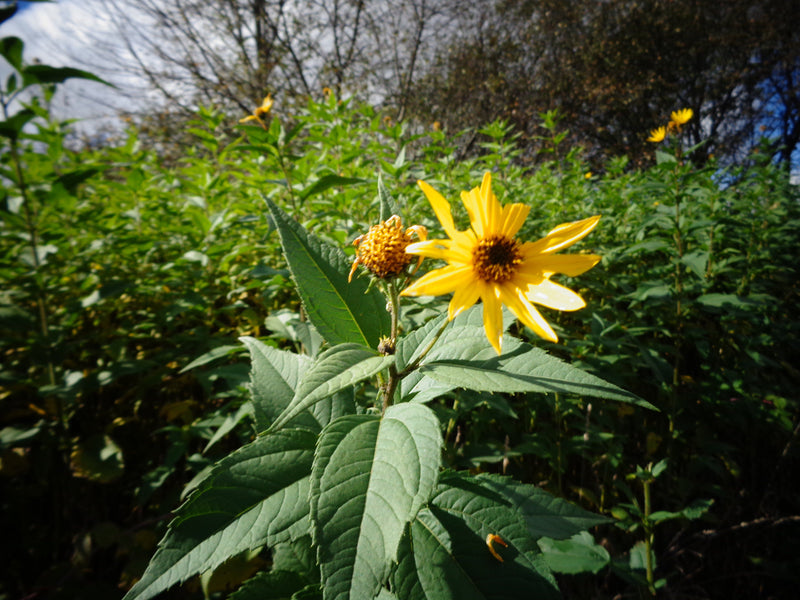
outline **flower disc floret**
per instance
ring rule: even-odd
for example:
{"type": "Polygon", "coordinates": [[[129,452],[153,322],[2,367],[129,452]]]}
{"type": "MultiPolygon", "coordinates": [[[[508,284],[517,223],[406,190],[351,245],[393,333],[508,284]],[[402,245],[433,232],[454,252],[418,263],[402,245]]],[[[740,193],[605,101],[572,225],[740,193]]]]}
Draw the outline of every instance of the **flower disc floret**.
{"type": "Polygon", "coordinates": [[[516,237],[530,209],[521,203],[501,206],[491,189],[491,174],[486,172],[481,185],[461,195],[470,219],[470,228],[464,231],[456,230],[449,202],[423,180],[418,183],[428,199],[448,238],[416,242],[405,247],[408,254],[445,260],[447,265],[429,272],[404,290],[401,294],[408,296],[453,294],[447,314],[450,320],[480,300],[483,305],[483,322],[488,340],[499,355],[502,348],[502,306],[506,305],[523,323],[545,339],[558,341],[555,333],[533,304],[537,304],[561,310],[576,310],[585,306],[584,301],[574,292],[549,280],[558,273],[577,277],[601,260],[597,255],[555,255],[558,251],[571,245],[586,236],[598,224],[599,216],[561,225],[536,242],[522,242],[516,237]]]}
{"type": "Polygon", "coordinates": [[[519,248],[519,244],[515,239],[495,235],[479,241],[473,251],[473,265],[477,277],[486,282],[502,283],[510,279],[522,260],[519,248]]]}
{"type": "Polygon", "coordinates": [[[390,279],[401,275],[415,259],[404,251],[414,241],[412,236],[416,235],[418,239],[423,240],[427,238],[427,230],[421,226],[413,226],[404,230],[400,217],[394,215],[387,220],[376,225],[371,226],[367,234],[357,237],[353,243],[356,247],[356,256],[349,275],[350,281],[359,264],[363,264],[375,277],[382,279],[390,279]]]}

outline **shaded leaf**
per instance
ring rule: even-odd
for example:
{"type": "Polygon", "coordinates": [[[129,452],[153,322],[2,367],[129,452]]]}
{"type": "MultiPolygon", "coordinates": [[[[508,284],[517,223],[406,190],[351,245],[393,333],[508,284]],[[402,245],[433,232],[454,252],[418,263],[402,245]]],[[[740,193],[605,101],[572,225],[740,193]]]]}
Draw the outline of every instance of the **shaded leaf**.
{"type": "Polygon", "coordinates": [[[398,597],[411,600],[446,599],[459,600],[465,598],[475,599],[512,600],[520,598],[558,598],[559,594],[553,578],[535,542],[529,534],[521,516],[496,493],[481,486],[465,475],[449,475],[440,485],[428,508],[421,510],[402,540],[393,581],[398,597]],[[494,557],[486,543],[488,534],[500,535],[508,547],[496,545],[495,549],[503,562],[494,557]]]}
{"type": "Polygon", "coordinates": [[[229,558],[242,552],[286,541],[306,534],[309,528],[308,507],[309,476],[316,437],[313,433],[302,430],[287,430],[261,437],[222,460],[179,510],[142,578],[124,597],[129,600],[151,598],[187,578],[217,567],[229,558]]]}
{"type": "Polygon", "coordinates": [[[570,574],[585,572],[596,573],[609,564],[610,556],[606,549],[596,543],[588,532],[583,532],[565,540],[555,540],[548,538],[543,538],[538,541],[538,545],[542,550],[548,566],[557,573],[570,574]]]}
{"type": "Polygon", "coordinates": [[[23,67],[20,71],[23,77],[23,85],[27,86],[35,84],[57,84],[62,83],[68,79],[73,78],[83,79],[97,82],[112,87],[116,87],[95,75],[87,71],[69,67],[54,67],[47,65],[28,65],[23,67]]]}
{"type": "Polygon", "coordinates": [[[289,404],[272,425],[273,430],[278,429],[315,404],[376,374],[389,366],[395,359],[391,356],[381,356],[368,348],[355,344],[340,344],[324,352],[304,374],[289,404]]]}

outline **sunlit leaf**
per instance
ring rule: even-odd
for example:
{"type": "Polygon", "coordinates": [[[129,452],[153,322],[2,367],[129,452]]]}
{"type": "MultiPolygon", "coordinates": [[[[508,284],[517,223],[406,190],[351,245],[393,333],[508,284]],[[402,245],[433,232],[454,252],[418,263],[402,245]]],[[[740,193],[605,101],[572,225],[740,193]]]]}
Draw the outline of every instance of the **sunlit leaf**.
{"type": "Polygon", "coordinates": [[[310,320],[325,339],[332,344],[350,342],[376,348],[380,337],[389,333],[390,322],[385,299],[377,289],[373,288],[367,291],[367,280],[358,278],[348,283],[350,262],[341,250],[327,245],[313,237],[269,199],[265,199],[277,228],[289,267],[310,320]]]}
{"type": "Polygon", "coordinates": [[[321,434],[313,467],[312,517],[326,600],[345,598],[373,598],[389,576],[403,530],[427,501],[437,482],[440,462],[441,440],[438,418],[424,405],[406,403],[390,407],[382,418],[366,415],[344,417],[333,422],[321,434]]]}

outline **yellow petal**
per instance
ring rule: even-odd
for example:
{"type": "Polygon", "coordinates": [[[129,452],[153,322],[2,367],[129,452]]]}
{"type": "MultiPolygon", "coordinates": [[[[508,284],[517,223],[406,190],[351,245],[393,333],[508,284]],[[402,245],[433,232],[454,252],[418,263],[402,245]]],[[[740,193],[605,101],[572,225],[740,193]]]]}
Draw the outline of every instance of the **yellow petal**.
{"type": "Polygon", "coordinates": [[[472,229],[479,237],[484,237],[485,233],[484,225],[486,220],[484,207],[479,194],[479,188],[473,188],[471,191],[461,191],[461,199],[467,211],[472,229]]]}
{"type": "Polygon", "coordinates": [[[501,233],[510,238],[515,237],[528,215],[530,210],[529,206],[517,203],[503,207],[501,219],[501,233]]]}
{"type": "Polygon", "coordinates": [[[412,254],[425,257],[432,258],[446,259],[450,252],[451,240],[442,240],[436,239],[417,242],[414,242],[406,246],[405,253],[412,254]]]}
{"type": "Polygon", "coordinates": [[[530,284],[537,284],[542,277],[548,277],[557,273],[573,277],[583,274],[597,264],[602,258],[597,255],[567,254],[560,255],[550,254],[543,254],[527,259],[518,267],[517,275],[528,279],[530,284]]]}
{"type": "Polygon", "coordinates": [[[688,122],[692,118],[693,114],[693,109],[689,108],[678,110],[671,113],[671,120],[677,124],[682,125],[688,122]]]}
{"type": "Polygon", "coordinates": [[[502,349],[502,336],[503,332],[502,319],[502,305],[497,296],[495,288],[487,286],[486,293],[482,294],[483,308],[483,319],[484,327],[488,340],[499,355],[502,349]]]}
{"type": "Polygon", "coordinates": [[[601,216],[597,215],[578,221],[559,225],[548,233],[546,237],[534,242],[523,244],[521,250],[524,258],[528,258],[534,256],[535,254],[552,253],[569,246],[580,240],[593,230],[599,221],[601,216]]]}
{"type": "Polygon", "coordinates": [[[487,235],[492,235],[500,232],[500,228],[503,224],[502,217],[502,208],[491,188],[491,173],[487,171],[484,174],[480,190],[481,203],[484,208],[484,233],[487,235]]]}
{"type": "Polygon", "coordinates": [[[550,341],[557,342],[558,340],[557,336],[545,319],[539,312],[523,295],[521,290],[507,284],[500,287],[500,298],[509,308],[521,322],[531,329],[539,336],[550,341]]]}
{"type": "Polygon", "coordinates": [[[659,143],[665,139],[667,131],[666,127],[662,126],[658,128],[651,130],[650,135],[646,141],[655,143],[659,143]]]}
{"type": "Polygon", "coordinates": [[[541,284],[529,286],[525,294],[525,296],[529,301],[555,309],[565,311],[574,311],[582,308],[586,305],[583,299],[576,293],[565,287],[548,280],[544,280],[541,284]]]}
{"type": "Polygon", "coordinates": [[[249,115],[249,116],[243,118],[239,120],[239,123],[243,123],[248,122],[254,120],[259,120],[258,117],[257,117],[253,115],[249,115]]]}
{"type": "Polygon", "coordinates": [[[473,278],[470,266],[447,266],[430,272],[423,276],[401,292],[401,295],[408,296],[431,295],[439,295],[452,292],[459,287],[468,283],[473,278]]]}
{"type": "Polygon", "coordinates": [[[437,191],[425,182],[420,180],[418,184],[428,199],[437,217],[448,236],[452,238],[457,231],[455,227],[449,202],[437,191]]]}
{"type": "Polygon", "coordinates": [[[449,305],[448,316],[449,320],[454,319],[458,314],[474,305],[480,297],[485,287],[484,283],[472,277],[468,282],[456,289],[449,305]]]}

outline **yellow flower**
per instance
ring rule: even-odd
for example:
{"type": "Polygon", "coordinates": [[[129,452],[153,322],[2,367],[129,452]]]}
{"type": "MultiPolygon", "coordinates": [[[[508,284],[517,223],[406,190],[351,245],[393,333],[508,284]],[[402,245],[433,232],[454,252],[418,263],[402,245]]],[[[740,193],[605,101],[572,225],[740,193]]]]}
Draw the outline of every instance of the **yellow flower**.
{"type": "Polygon", "coordinates": [[[597,224],[600,217],[595,216],[576,222],[559,225],[544,238],[535,242],[521,242],[515,238],[531,208],[522,204],[501,205],[491,190],[491,174],[486,172],[481,186],[460,195],[469,215],[471,228],[460,232],[455,227],[449,203],[443,196],[422,180],[418,182],[433,208],[449,239],[420,241],[409,245],[405,252],[424,257],[443,259],[449,264],[426,274],[401,293],[407,296],[452,294],[448,314],[450,320],[481,299],[483,303],[483,322],[488,340],[499,354],[502,342],[502,305],[506,305],[523,323],[545,339],[557,341],[557,336],[532,303],[536,303],[555,309],[572,311],[586,306],[581,297],[571,290],[549,280],[556,272],[576,277],[594,266],[601,258],[595,255],[555,255],[558,251],[571,245],[586,236],[597,224]]]}
{"type": "Polygon", "coordinates": [[[656,129],[650,131],[650,135],[647,139],[648,142],[658,143],[664,140],[666,136],[666,127],[662,126],[656,129]]]}
{"type": "Polygon", "coordinates": [[[679,126],[684,124],[688,122],[693,116],[693,110],[689,108],[678,110],[671,113],[671,121],[679,126]]]}
{"type": "Polygon", "coordinates": [[[405,252],[407,246],[412,243],[412,235],[416,235],[418,239],[423,240],[427,239],[427,230],[421,226],[413,226],[404,230],[399,216],[394,215],[387,220],[371,227],[367,234],[357,237],[353,243],[357,248],[355,257],[348,279],[350,281],[359,264],[363,264],[377,277],[383,279],[391,279],[403,273],[408,265],[414,261],[413,257],[405,252]]]}
{"type": "Polygon", "coordinates": [[[264,99],[261,105],[254,110],[253,114],[239,120],[239,123],[243,123],[255,120],[259,122],[263,127],[264,125],[262,118],[268,115],[273,105],[273,100],[271,99],[271,95],[268,94],[264,99]]]}

